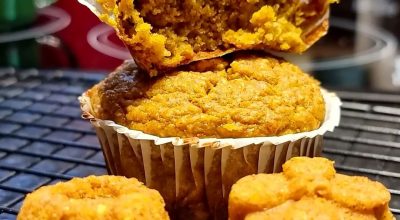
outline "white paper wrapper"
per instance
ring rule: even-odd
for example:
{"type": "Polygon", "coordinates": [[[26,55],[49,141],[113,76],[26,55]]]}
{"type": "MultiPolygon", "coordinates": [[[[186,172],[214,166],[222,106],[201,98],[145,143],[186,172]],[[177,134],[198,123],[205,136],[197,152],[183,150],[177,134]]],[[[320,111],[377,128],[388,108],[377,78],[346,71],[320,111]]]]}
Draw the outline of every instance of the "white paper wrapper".
{"type": "MultiPolygon", "coordinates": [[[[99,3],[95,0],[78,0],[78,2],[87,7],[97,16],[99,17],[102,13],[104,13],[103,9],[99,3]]],[[[109,13],[109,16],[111,17],[114,15],[111,13],[109,13]]]]}
{"type": "Polygon", "coordinates": [[[226,219],[226,208],[228,195],[231,187],[237,180],[244,176],[257,173],[265,173],[280,172],[282,164],[287,160],[296,156],[307,156],[312,157],[320,155],[322,150],[322,135],[334,129],[339,123],[341,102],[334,93],[329,93],[323,90],[323,95],[326,105],[326,114],[325,121],[319,129],[313,131],[276,137],[239,138],[235,139],[195,138],[188,139],[172,138],[162,138],[135,130],[131,130],[112,121],[96,119],[91,113],[92,109],[90,99],[85,93],[79,98],[84,118],[89,120],[95,128],[103,150],[108,170],[110,174],[134,177],[145,183],[148,187],[157,189],[166,201],[168,211],[173,219],[204,219],[208,218],[221,219],[226,219]]]}

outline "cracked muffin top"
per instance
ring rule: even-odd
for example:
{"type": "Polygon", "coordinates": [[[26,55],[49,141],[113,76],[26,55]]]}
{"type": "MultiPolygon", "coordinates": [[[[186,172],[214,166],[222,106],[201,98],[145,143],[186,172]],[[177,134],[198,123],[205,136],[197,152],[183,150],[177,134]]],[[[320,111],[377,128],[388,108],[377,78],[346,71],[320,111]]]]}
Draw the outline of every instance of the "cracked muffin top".
{"type": "Polygon", "coordinates": [[[275,136],[309,131],[319,128],[325,116],[325,106],[318,82],[294,65],[284,60],[262,55],[235,54],[230,56],[195,62],[162,76],[150,78],[145,74],[140,73],[132,61],[127,61],[104,80],[88,91],[87,95],[91,98],[92,114],[97,118],[111,120],[126,127],[161,137],[197,137],[234,138],[275,136]]]}
{"type": "Polygon", "coordinates": [[[194,0],[98,0],[85,0],[91,2],[97,2],[99,6],[96,13],[102,20],[115,28],[118,35],[129,49],[137,64],[153,77],[160,72],[194,61],[217,57],[235,50],[250,50],[257,49],[300,53],[304,51],[325,34],[328,28],[328,17],[329,5],[338,0],[220,0],[216,1],[194,0]]]}

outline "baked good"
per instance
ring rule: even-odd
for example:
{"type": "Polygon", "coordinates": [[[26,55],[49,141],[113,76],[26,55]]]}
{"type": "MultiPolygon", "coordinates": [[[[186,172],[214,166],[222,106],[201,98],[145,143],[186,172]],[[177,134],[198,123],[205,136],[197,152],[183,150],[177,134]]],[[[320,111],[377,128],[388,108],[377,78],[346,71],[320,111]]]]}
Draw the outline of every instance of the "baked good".
{"type": "Polygon", "coordinates": [[[127,46],[137,64],[152,76],[169,69],[198,60],[218,57],[236,50],[252,50],[256,49],[293,52],[300,53],[304,51],[326,33],[328,26],[328,17],[329,5],[337,0],[250,0],[189,1],[171,0],[144,0],[140,1],[124,0],[85,0],[86,4],[103,20],[115,28],[120,38],[127,46]],[[101,5],[95,8],[91,5],[101,5]]]}
{"type": "Polygon", "coordinates": [[[261,53],[234,53],[220,58],[198,61],[156,77],[151,77],[137,69],[132,61],[127,61],[104,80],[86,92],[80,99],[85,118],[89,119],[95,128],[111,174],[138,178],[150,188],[158,190],[165,200],[167,209],[172,219],[225,219],[227,215],[227,204],[230,188],[237,180],[245,176],[259,172],[279,172],[285,160],[294,156],[316,156],[321,152],[322,140],[321,135],[337,124],[338,102],[334,96],[325,92],[323,97],[318,82],[294,65],[284,60],[261,53]],[[324,117],[326,112],[332,114],[324,117]]]}
{"type": "Polygon", "coordinates": [[[127,61],[105,79],[83,94],[80,99],[83,116],[90,121],[95,128],[101,144],[110,174],[139,178],[150,188],[158,190],[166,202],[166,207],[172,219],[226,219],[228,196],[232,185],[241,177],[256,173],[279,172],[284,161],[294,156],[315,156],[320,154],[322,145],[322,135],[338,124],[339,100],[335,95],[321,90],[318,82],[291,63],[263,52],[270,50],[301,53],[327,32],[328,6],[336,0],[254,0],[238,1],[234,0],[210,1],[145,0],[141,1],[123,0],[80,0],[106,22],[115,28],[119,36],[130,51],[138,67],[131,61],[127,61]]]}
{"type": "Polygon", "coordinates": [[[339,106],[340,102],[335,95],[321,90],[318,82],[291,63],[264,53],[250,52],[242,52],[211,59],[194,62],[153,78],[139,70],[132,61],[127,61],[104,80],[83,94],[80,99],[84,117],[90,120],[95,129],[103,150],[108,168],[111,174],[137,178],[150,188],[158,190],[165,200],[167,209],[172,219],[226,219],[228,197],[231,187],[238,179],[251,174],[263,172],[279,172],[284,161],[294,156],[319,156],[322,148],[322,135],[338,124],[340,110],[339,106]]]}
{"type": "Polygon", "coordinates": [[[276,174],[261,174],[248,176],[241,179],[233,185],[229,197],[229,218],[232,220],[247,219],[245,220],[289,219],[366,219],[393,220],[394,218],[389,209],[388,204],[390,200],[390,193],[381,183],[372,181],[365,177],[349,176],[337,174],[333,166],[333,162],[323,158],[317,158],[295,157],[286,162],[283,166],[283,172],[276,174]]]}
{"type": "Polygon", "coordinates": [[[119,124],[135,130],[161,137],[202,138],[235,138],[277,136],[310,131],[319,128],[324,119],[325,113],[325,105],[318,82],[308,75],[304,73],[296,66],[284,60],[263,55],[255,55],[241,54],[228,57],[218,58],[196,62],[160,77],[150,78],[136,69],[134,64],[128,61],[104,80],[89,91],[88,95],[91,99],[92,113],[97,119],[112,120],[119,124]]]}
{"type": "Polygon", "coordinates": [[[94,219],[113,220],[135,219],[139,220],[169,220],[168,215],[164,208],[164,202],[161,196],[156,190],[148,189],[140,182],[133,178],[129,179],[124,177],[112,176],[91,176],[84,178],[75,178],[67,182],[61,182],[54,185],[46,186],[40,188],[32,193],[28,194],[22,206],[17,218],[19,220],[29,220],[33,219],[48,220],[90,220],[94,219]]]}

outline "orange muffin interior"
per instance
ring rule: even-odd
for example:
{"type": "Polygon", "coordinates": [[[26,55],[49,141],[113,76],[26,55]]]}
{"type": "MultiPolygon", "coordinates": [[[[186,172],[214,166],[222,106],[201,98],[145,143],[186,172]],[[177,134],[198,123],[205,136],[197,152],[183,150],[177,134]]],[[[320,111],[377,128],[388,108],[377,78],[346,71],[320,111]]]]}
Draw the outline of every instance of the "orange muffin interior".
{"type": "Polygon", "coordinates": [[[139,65],[150,71],[151,76],[157,74],[152,68],[174,67],[189,60],[213,57],[220,51],[225,51],[233,48],[242,50],[251,49],[269,49],[279,51],[286,51],[299,53],[304,51],[315,41],[325,33],[327,27],[327,23],[321,28],[321,21],[327,21],[321,18],[327,13],[329,5],[337,0],[311,0],[307,1],[299,0],[221,0],[217,1],[191,0],[143,0],[139,1],[127,0],[97,0],[103,7],[102,19],[116,28],[121,38],[127,45],[139,65]],[[314,29],[318,29],[313,37],[308,36],[314,29]],[[208,55],[199,55],[200,52],[212,52],[208,55]]]}
{"type": "Polygon", "coordinates": [[[201,61],[185,66],[162,77],[151,78],[137,70],[132,62],[127,62],[103,81],[88,92],[91,102],[94,116],[101,119],[112,120],[129,128],[162,137],[202,137],[229,138],[270,136],[296,133],[318,129],[324,119],[325,113],[325,106],[318,82],[291,63],[280,59],[258,55],[241,54],[225,58],[219,58],[201,61]]]}

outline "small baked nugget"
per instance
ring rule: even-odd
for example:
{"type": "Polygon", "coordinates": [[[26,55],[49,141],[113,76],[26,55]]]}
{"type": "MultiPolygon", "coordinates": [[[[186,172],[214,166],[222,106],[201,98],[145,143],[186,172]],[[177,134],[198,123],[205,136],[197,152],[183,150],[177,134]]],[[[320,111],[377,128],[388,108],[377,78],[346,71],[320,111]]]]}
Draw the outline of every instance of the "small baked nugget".
{"type": "Polygon", "coordinates": [[[260,174],[256,175],[251,175],[240,179],[237,183],[232,186],[230,195],[229,196],[229,217],[231,220],[242,219],[246,216],[246,214],[265,209],[269,209],[284,203],[290,199],[290,191],[289,184],[285,177],[281,174],[270,175],[268,174],[260,174]]]}
{"type": "Polygon", "coordinates": [[[248,176],[241,179],[233,185],[229,197],[229,216],[230,220],[235,220],[244,219],[248,220],[269,219],[367,219],[392,220],[394,218],[388,207],[390,199],[390,193],[381,183],[372,181],[364,177],[354,177],[337,174],[333,166],[333,162],[323,158],[294,157],[283,165],[283,172],[279,174],[261,174],[248,176]]]}
{"type": "Polygon", "coordinates": [[[90,220],[94,219],[107,220],[147,220],[169,220],[168,215],[164,208],[164,202],[159,193],[155,190],[149,189],[136,179],[114,176],[91,176],[84,178],[75,178],[67,182],[63,182],[48,186],[42,187],[32,193],[27,195],[17,219],[20,220],[34,220],[38,219],[43,220],[90,220]]]}
{"type": "Polygon", "coordinates": [[[390,194],[386,188],[384,188],[382,184],[378,182],[374,182],[365,177],[352,176],[348,176],[337,174],[335,178],[331,182],[332,184],[330,192],[327,196],[330,199],[344,205],[361,211],[374,209],[374,208],[386,205],[389,197],[390,199],[390,194]]]}
{"type": "Polygon", "coordinates": [[[123,41],[130,51],[137,64],[153,76],[160,72],[194,61],[218,57],[236,50],[247,50],[251,49],[281,51],[300,53],[304,51],[325,34],[328,28],[328,19],[329,5],[338,0],[225,0],[213,1],[195,0],[189,1],[171,0],[79,0],[84,4],[90,7],[102,20],[115,28],[119,37],[123,41]]]}

